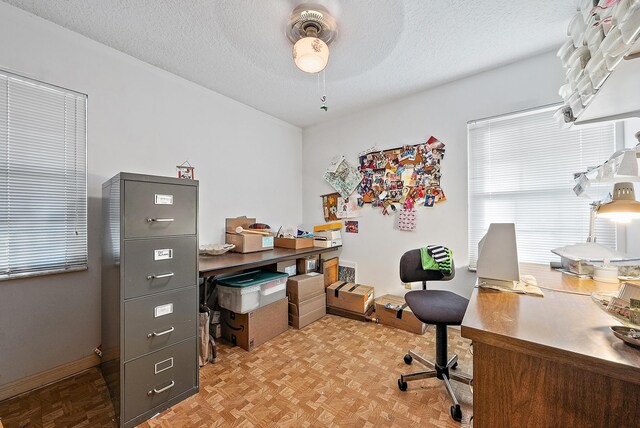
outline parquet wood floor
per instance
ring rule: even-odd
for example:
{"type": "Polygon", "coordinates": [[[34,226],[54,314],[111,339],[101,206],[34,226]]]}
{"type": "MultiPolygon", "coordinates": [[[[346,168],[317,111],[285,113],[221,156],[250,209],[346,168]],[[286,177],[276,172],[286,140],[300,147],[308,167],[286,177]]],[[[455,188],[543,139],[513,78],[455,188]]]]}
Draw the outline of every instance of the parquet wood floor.
{"type": "MultiPolygon", "coordinates": [[[[194,427],[461,427],[449,415],[450,400],[441,381],[426,380],[409,383],[408,392],[399,391],[396,384],[399,374],[424,369],[420,364],[404,365],[402,358],[408,349],[413,349],[431,359],[435,353],[433,326],[423,337],[386,326],[356,321],[329,315],[300,331],[292,329],[249,353],[237,347],[219,345],[218,363],[205,366],[200,372],[200,392],[143,424],[144,428],[194,427]]],[[[113,414],[104,382],[96,368],[82,374],[0,404],[0,416],[6,428],[21,427],[114,427],[113,414]]],[[[460,337],[459,330],[449,329],[449,350],[460,355],[459,366],[461,371],[471,373],[471,356],[468,351],[468,341],[460,337]]],[[[463,405],[463,427],[471,414],[471,395],[467,385],[453,384],[463,405]]]]}

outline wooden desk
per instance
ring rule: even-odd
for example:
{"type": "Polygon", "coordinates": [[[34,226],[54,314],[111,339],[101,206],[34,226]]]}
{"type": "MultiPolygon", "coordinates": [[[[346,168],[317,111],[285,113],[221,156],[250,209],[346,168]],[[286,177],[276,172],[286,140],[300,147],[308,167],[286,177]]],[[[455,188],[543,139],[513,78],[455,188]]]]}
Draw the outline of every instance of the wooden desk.
{"type": "Polygon", "coordinates": [[[275,248],[272,250],[244,254],[238,253],[227,253],[217,256],[199,256],[199,275],[203,278],[236,272],[243,270],[274,264],[279,262],[293,260],[304,257],[314,255],[335,251],[342,246],[326,248],[317,247],[302,249],[297,249],[275,248]]]}
{"type": "MultiPolygon", "coordinates": [[[[627,346],[610,332],[608,327],[620,324],[604,312],[587,296],[543,289],[544,298],[475,288],[461,327],[462,336],[473,340],[474,414],[474,427],[611,427],[640,426],[640,350],[627,346]]],[[[521,267],[522,273],[534,275],[540,286],[559,290],[589,293],[596,291],[616,291],[620,286],[579,279],[553,271],[548,266],[528,264],[521,267]]]]}

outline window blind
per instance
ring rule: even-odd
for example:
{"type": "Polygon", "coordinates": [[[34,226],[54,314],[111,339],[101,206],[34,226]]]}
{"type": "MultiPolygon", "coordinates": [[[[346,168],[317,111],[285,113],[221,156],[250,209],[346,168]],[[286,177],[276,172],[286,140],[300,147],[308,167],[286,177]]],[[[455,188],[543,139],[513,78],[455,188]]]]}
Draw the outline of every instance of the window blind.
{"type": "MultiPolygon", "coordinates": [[[[573,193],[573,174],[603,163],[616,149],[614,124],[607,124],[562,130],[552,117],[556,108],[551,107],[497,118],[475,121],[468,123],[469,253],[469,266],[475,268],[478,255],[478,243],[486,232],[490,223],[508,222],[516,225],[519,258],[520,262],[547,263],[558,258],[549,251],[562,246],[585,242],[588,236],[591,200],[578,197],[573,193]]],[[[616,226],[602,220],[596,220],[597,243],[616,248],[616,226]]]]}
{"type": "Polygon", "coordinates": [[[87,269],[86,121],[87,95],[35,81],[0,70],[0,279],[4,279],[73,270],[87,269]]]}

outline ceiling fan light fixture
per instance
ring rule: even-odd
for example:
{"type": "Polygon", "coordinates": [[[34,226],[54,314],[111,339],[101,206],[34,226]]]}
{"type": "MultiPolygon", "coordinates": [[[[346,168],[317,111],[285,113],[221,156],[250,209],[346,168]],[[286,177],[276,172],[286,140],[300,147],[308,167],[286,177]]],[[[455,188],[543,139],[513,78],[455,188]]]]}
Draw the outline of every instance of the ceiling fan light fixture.
{"type": "Polygon", "coordinates": [[[293,47],[293,57],[295,65],[302,71],[308,73],[317,73],[323,70],[327,65],[329,57],[329,46],[323,41],[316,37],[304,37],[297,41],[293,47]]]}
{"type": "Polygon", "coordinates": [[[293,44],[292,54],[295,65],[303,72],[315,74],[323,70],[327,65],[330,51],[329,44],[333,41],[337,34],[336,23],[334,19],[324,7],[317,5],[299,5],[291,14],[286,31],[286,35],[293,44]]]}

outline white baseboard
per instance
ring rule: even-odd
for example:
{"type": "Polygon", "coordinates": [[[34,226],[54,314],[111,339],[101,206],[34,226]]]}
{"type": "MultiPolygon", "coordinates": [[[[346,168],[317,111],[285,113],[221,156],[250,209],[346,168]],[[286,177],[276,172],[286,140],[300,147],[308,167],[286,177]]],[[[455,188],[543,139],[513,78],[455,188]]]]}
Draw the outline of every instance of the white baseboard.
{"type": "Polygon", "coordinates": [[[99,364],[100,360],[97,355],[92,354],[78,360],[61,365],[48,370],[37,373],[17,380],[4,385],[0,385],[0,401],[19,395],[71,376],[72,376],[99,364]]]}

